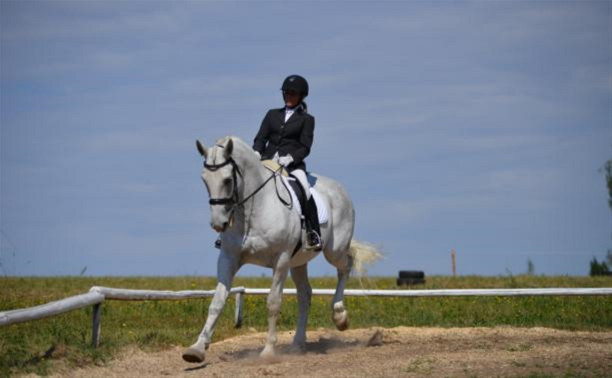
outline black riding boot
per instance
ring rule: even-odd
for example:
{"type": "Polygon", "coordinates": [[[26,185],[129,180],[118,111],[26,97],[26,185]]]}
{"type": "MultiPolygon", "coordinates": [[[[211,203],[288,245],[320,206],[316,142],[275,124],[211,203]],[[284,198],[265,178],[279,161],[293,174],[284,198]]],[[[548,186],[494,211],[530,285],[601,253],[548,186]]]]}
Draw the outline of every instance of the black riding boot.
{"type": "Polygon", "coordinates": [[[313,250],[320,251],[322,248],[322,243],[320,227],[317,208],[313,197],[311,196],[309,200],[306,203],[303,212],[306,219],[307,237],[308,248],[315,249],[313,250]]]}
{"type": "Polygon", "coordinates": [[[306,243],[308,249],[312,249],[319,252],[322,248],[322,241],[320,235],[320,228],[316,204],[312,195],[308,201],[306,195],[305,190],[296,177],[292,184],[292,188],[301,194],[297,195],[304,218],[304,223],[307,233],[306,243]]]}

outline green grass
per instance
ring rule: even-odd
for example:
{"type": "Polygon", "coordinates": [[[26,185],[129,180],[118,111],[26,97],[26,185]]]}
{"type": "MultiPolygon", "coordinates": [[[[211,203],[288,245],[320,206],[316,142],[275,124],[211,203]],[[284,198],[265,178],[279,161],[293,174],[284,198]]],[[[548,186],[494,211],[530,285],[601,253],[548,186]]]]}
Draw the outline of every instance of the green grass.
{"type": "MultiPolygon", "coordinates": [[[[81,366],[108,361],[126,346],[135,345],[146,350],[156,350],[172,345],[189,345],[195,340],[205,320],[210,299],[197,300],[125,302],[121,301],[105,301],[102,306],[101,346],[97,349],[91,348],[91,307],[42,320],[0,327],[0,376],[6,376],[16,372],[46,374],[51,372],[53,360],[61,359],[68,366],[81,366]]],[[[612,297],[590,297],[526,297],[376,298],[346,297],[345,301],[349,311],[352,327],[436,326],[445,327],[462,327],[506,325],[524,327],[540,326],[574,330],[612,330],[612,297]]],[[[54,277],[50,278],[0,278],[0,311],[28,307],[86,292],[93,285],[125,288],[169,290],[214,289],[217,279],[205,277],[54,277]]],[[[413,287],[419,289],[465,288],[593,287],[612,287],[612,277],[551,277],[529,276],[491,277],[472,276],[468,277],[428,277],[426,284],[413,287]]],[[[233,325],[234,299],[230,300],[218,322],[213,342],[244,333],[251,327],[264,332],[267,328],[266,296],[245,296],[243,329],[235,329],[233,325]]],[[[313,300],[309,320],[309,328],[333,328],[330,307],[330,297],[315,296],[313,300]]],[[[347,288],[384,289],[397,289],[394,278],[372,277],[360,280],[351,278],[347,288]]],[[[281,330],[295,329],[297,304],[294,296],[285,296],[278,325],[281,330]]],[[[237,277],[233,286],[270,287],[270,278],[247,278],[237,277]]],[[[335,288],[336,278],[311,278],[311,285],[316,288],[335,288]]],[[[294,287],[288,279],[286,287],[294,287]]]]}

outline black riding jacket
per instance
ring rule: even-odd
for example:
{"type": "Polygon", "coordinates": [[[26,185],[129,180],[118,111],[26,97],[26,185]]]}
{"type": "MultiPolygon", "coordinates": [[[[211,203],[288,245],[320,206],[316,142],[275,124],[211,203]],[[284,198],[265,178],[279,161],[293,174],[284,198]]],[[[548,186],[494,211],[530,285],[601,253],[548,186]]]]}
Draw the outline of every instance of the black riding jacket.
{"type": "Polygon", "coordinates": [[[313,116],[309,114],[299,107],[285,123],[285,108],[276,109],[272,109],[268,111],[261,124],[259,131],[254,140],[253,148],[260,153],[263,159],[272,159],[277,151],[279,156],[291,155],[294,160],[287,168],[290,171],[297,169],[307,170],[303,160],[309,155],[313,141],[315,120],[313,116]]]}

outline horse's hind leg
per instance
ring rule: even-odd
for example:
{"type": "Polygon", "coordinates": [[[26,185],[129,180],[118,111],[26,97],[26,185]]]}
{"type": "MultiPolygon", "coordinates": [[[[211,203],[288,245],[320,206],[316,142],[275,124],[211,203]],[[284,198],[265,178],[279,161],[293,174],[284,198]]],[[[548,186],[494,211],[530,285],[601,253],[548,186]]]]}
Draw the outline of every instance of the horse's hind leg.
{"type": "Polygon", "coordinates": [[[307,269],[307,264],[302,265],[302,266],[291,268],[291,276],[296,286],[297,292],[299,311],[296,333],[293,340],[293,349],[298,352],[302,352],[305,350],[306,342],[306,331],[308,314],[311,302],[312,290],[308,280],[307,269]]]}
{"type": "Polygon", "coordinates": [[[338,330],[343,331],[347,329],[349,325],[348,314],[344,306],[343,301],[345,286],[349,276],[352,265],[352,257],[347,254],[347,262],[345,266],[341,268],[337,268],[338,280],[336,289],[332,303],[332,318],[338,330]]]}

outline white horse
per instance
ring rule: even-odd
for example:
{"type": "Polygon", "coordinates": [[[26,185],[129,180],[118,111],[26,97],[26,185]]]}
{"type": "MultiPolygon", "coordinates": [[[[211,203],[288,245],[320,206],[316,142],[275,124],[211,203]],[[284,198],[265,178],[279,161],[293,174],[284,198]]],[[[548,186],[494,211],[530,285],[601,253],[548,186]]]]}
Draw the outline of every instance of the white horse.
{"type": "MultiPolygon", "coordinates": [[[[299,312],[297,327],[292,347],[296,351],[305,351],[307,318],[312,292],[307,275],[307,263],[319,253],[303,249],[294,253],[299,241],[303,238],[300,217],[296,210],[285,205],[278,197],[284,197],[285,202],[290,201],[288,194],[281,185],[279,175],[265,168],[252,148],[237,137],[226,137],[217,141],[214,146],[207,148],[200,141],[196,142],[198,150],[205,160],[201,176],[208,190],[211,208],[211,227],[220,234],[221,246],[217,268],[218,283],[210,306],[205,324],[196,342],[183,352],[183,359],[189,362],[203,362],[211,340],[216,323],[229,295],[234,275],[243,264],[250,263],[273,269],[272,285],[267,300],[269,330],[267,340],[261,356],[273,356],[276,342],[276,324],[280,310],[283,287],[289,271],[297,289],[299,312]]],[[[343,303],[343,293],[351,268],[376,259],[379,255],[374,249],[352,240],[354,227],[354,210],[350,199],[343,187],[333,180],[317,175],[314,186],[324,199],[329,213],[329,221],[321,226],[323,253],[328,262],[337,268],[338,280],[332,303],[332,318],[338,330],[345,330],[348,326],[348,315],[343,303]]]]}

